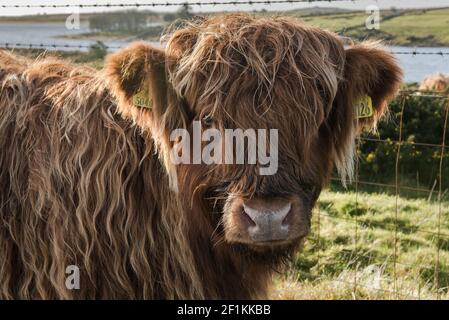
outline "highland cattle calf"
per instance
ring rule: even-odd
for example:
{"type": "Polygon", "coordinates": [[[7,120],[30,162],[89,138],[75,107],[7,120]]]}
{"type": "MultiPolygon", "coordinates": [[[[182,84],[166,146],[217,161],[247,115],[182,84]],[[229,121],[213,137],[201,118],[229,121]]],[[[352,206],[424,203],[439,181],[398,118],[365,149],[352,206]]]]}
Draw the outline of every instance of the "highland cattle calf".
{"type": "MultiPolygon", "coordinates": [[[[164,49],[158,49],[141,41],[108,57],[104,70],[99,71],[51,58],[31,61],[0,50],[0,299],[68,299],[241,298],[262,298],[267,296],[272,271],[296,251],[309,231],[312,208],[335,166],[344,180],[353,174],[354,139],[363,126],[374,126],[401,83],[401,71],[394,57],[377,44],[368,42],[345,47],[337,35],[287,18],[261,18],[236,14],[196,20],[169,35],[164,49]],[[172,132],[181,128],[192,135],[191,144],[206,142],[195,141],[194,124],[219,133],[228,130],[276,130],[276,145],[265,135],[266,156],[277,156],[276,172],[260,174],[261,163],[173,163],[173,147],[180,141],[171,139],[172,132]],[[79,286],[67,282],[72,270],[78,270],[79,286]]],[[[247,140],[243,152],[250,147],[247,140]]]]}
{"type": "Polygon", "coordinates": [[[448,89],[449,89],[449,74],[440,73],[437,73],[426,76],[424,79],[421,83],[419,89],[421,91],[444,91],[448,89]]]}

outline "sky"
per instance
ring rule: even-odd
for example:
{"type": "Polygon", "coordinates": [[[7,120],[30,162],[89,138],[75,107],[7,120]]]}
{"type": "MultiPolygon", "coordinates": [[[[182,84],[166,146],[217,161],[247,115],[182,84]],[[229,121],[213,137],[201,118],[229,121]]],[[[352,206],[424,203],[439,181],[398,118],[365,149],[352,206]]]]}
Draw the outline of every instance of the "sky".
{"type": "MultiPolygon", "coordinates": [[[[354,1],[338,1],[334,2],[324,1],[319,1],[310,3],[298,4],[249,5],[239,5],[238,10],[259,10],[264,8],[268,10],[288,10],[301,8],[320,7],[335,7],[356,10],[365,10],[368,5],[376,5],[381,9],[385,9],[393,7],[400,8],[447,7],[449,7],[449,0],[376,0],[356,0],[354,1]]],[[[115,3],[148,3],[185,2],[185,0],[165,1],[167,0],[111,0],[107,1],[101,0],[94,1],[80,0],[55,0],[49,1],[37,0],[0,0],[0,5],[24,5],[31,4],[35,5],[44,4],[50,5],[57,4],[81,4],[96,3],[100,4],[115,3]]],[[[74,9],[60,8],[0,8],[0,16],[24,15],[49,13],[70,13],[74,9]]],[[[232,11],[234,6],[195,6],[193,11],[232,11]]],[[[80,9],[80,12],[107,11],[107,7],[95,10],[91,8],[80,9]]],[[[157,7],[159,11],[175,11],[179,7],[157,7]]],[[[189,0],[186,2],[212,2],[214,0],[199,1],[201,0],[189,0]]],[[[239,0],[228,0],[230,1],[241,1],[239,0]]]]}

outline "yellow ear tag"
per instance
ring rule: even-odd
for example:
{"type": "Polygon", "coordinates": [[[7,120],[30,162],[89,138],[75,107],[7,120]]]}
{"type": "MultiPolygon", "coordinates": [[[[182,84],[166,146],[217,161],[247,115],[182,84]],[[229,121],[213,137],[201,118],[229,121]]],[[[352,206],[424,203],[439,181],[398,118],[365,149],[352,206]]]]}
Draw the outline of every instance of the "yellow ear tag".
{"type": "Polygon", "coordinates": [[[356,118],[359,119],[364,118],[368,118],[373,116],[373,110],[372,99],[371,97],[366,95],[361,98],[357,103],[356,108],[356,118]]]}
{"type": "Polygon", "coordinates": [[[148,92],[149,91],[143,90],[142,90],[138,92],[133,96],[133,104],[137,107],[143,108],[151,110],[152,108],[152,101],[148,92]]]}

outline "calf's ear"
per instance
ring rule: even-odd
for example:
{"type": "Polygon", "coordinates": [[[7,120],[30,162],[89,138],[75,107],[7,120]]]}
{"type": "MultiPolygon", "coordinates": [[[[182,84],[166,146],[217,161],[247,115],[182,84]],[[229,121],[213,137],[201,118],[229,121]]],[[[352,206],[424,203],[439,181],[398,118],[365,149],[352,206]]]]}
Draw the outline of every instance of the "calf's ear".
{"type": "Polygon", "coordinates": [[[388,104],[397,93],[402,82],[402,71],[395,57],[378,43],[374,42],[363,42],[345,49],[346,54],[344,72],[344,78],[339,89],[338,97],[337,103],[343,104],[349,117],[356,120],[357,129],[368,126],[373,127],[385,112],[388,104]]]}
{"type": "Polygon", "coordinates": [[[340,175],[344,178],[353,176],[354,150],[355,136],[361,132],[362,127],[373,128],[385,112],[388,104],[399,90],[402,80],[402,71],[393,55],[377,43],[369,42],[364,42],[350,47],[345,50],[345,59],[343,77],[340,81],[338,91],[333,102],[333,106],[325,125],[323,129],[326,133],[326,140],[332,143],[335,154],[335,162],[340,175]]]}
{"type": "Polygon", "coordinates": [[[105,73],[108,85],[112,93],[118,101],[118,110],[123,117],[133,120],[139,126],[143,129],[148,129],[151,124],[151,120],[158,116],[162,115],[170,99],[170,90],[168,85],[165,64],[166,58],[164,50],[156,48],[144,42],[138,42],[132,44],[126,48],[108,56],[105,66],[105,73]]]}

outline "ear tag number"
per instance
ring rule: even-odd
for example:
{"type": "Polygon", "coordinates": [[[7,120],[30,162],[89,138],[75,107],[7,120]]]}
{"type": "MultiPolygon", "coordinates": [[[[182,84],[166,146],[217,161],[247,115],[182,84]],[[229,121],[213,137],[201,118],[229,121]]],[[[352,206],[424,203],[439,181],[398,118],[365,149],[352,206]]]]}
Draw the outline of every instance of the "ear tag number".
{"type": "Polygon", "coordinates": [[[137,107],[143,108],[151,110],[152,108],[152,101],[147,91],[143,90],[138,92],[133,96],[133,104],[137,107]]]}
{"type": "Polygon", "coordinates": [[[364,96],[357,102],[356,109],[356,118],[359,119],[364,118],[368,118],[373,116],[373,109],[372,100],[370,96],[364,96]]]}

